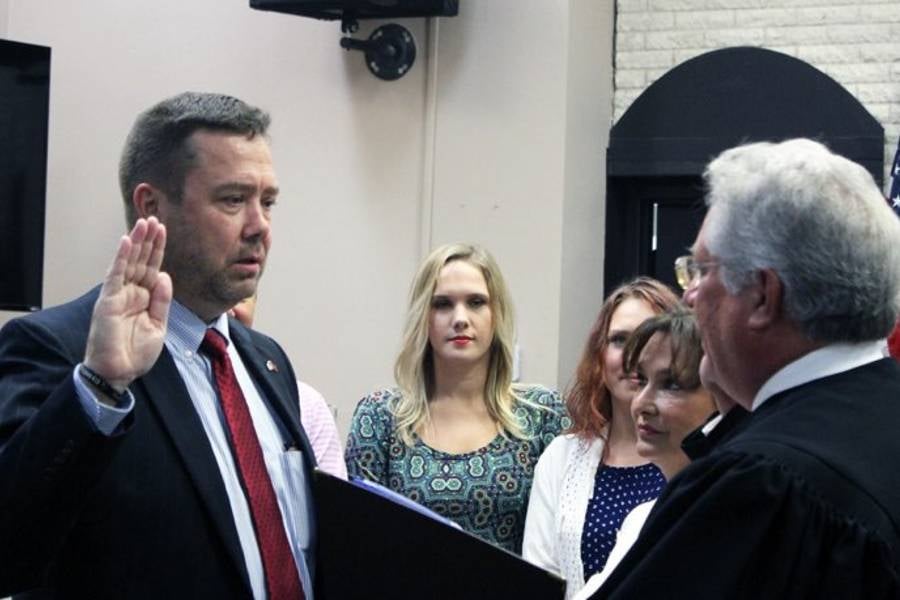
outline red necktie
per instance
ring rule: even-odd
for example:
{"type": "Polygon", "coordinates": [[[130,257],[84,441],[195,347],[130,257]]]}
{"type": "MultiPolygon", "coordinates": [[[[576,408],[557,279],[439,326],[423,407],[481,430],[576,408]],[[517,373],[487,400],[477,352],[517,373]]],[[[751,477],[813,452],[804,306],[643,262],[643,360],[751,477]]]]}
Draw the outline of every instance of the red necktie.
{"type": "Polygon", "coordinates": [[[214,377],[233,444],[233,449],[248,498],[264,569],[269,600],[296,600],[305,598],[283,523],[276,496],[264,462],[263,455],[248,407],[235,375],[226,348],[227,340],[214,329],[207,329],[201,348],[211,359],[214,377]]]}

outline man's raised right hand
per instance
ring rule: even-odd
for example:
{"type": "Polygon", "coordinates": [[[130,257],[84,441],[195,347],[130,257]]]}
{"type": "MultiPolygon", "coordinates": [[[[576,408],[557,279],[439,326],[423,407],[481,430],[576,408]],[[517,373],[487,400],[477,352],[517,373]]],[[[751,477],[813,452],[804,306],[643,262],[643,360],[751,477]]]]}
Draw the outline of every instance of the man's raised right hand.
{"type": "Polygon", "coordinates": [[[166,234],[165,226],[154,217],[138,219],[130,233],[121,237],[117,253],[109,269],[94,307],[83,364],[106,380],[112,387],[121,392],[135,379],[141,376],[151,368],[161,352],[166,332],[168,315],[173,293],[171,279],[167,273],[160,271],[165,248],[166,234]]]}

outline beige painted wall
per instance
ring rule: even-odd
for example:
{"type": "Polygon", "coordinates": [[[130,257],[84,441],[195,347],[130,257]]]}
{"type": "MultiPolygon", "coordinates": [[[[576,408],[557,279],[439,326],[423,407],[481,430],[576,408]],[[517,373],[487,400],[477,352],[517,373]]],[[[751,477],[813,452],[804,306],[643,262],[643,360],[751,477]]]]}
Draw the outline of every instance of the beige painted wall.
{"type": "Polygon", "coordinates": [[[614,16],[609,3],[592,0],[572,0],[569,4],[567,58],[565,162],[563,175],[562,244],[560,287],[558,382],[563,387],[569,382],[579,359],[589,331],[602,304],[605,218],[606,152],[612,115],[612,103],[608,100],[613,74],[613,55],[614,16]]]}
{"type": "Polygon", "coordinates": [[[436,244],[465,238],[485,245],[494,253],[508,279],[517,310],[523,381],[556,382],[561,246],[561,217],[565,130],[565,106],[567,3],[550,2],[539,8],[515,11],[511,2],[471,2],[463,5],[466,16],[442,22],[438,66],[438,123],[432,239],[436,244]]]}
{"type": "Polygon", "coordinates": [[[70,299],[99,280],[124,225],[116,184],[116,161],[125,135],[136,113],[163,97],[189,88],[232,93],[273,112],[273,148],[283,194],[277,209],[274,248],[262,287],[257,327],[276,336],[291,357],[300,376],[320,389],[337,408],[343,432],[358,398],[375,387],[390,385],[409,281],[424,248],[455,239],[481,241],[495,253],[511,285],[519,315],[523,379],[555,386],[567,379],[601,295],[603,167],[611,101],[612,3],[583,0],[472,0],[462,3],[459,18],[404,21],[418,41],[418,61],[408,76],[390,84],[371,77],[358,55],[340,51],[338,24],[249,10],[247,0],[95,0],[89,3],[65,3],[54,0],[0,0],[0,28],[8,4],[8,37],[53,47],[44,304],[50,305],[70,299]]]}
{"type": "Polygon", "coordinates": [[[575,366],[584,339],[602,299],[602,270],[605,156],[611,112],[611,102],[613,14],[609,3],[586,0],[563,2],[494,1],[464,3],[460,18],[440,21],[437,59],[437,122],[433,197],[430,236],[434,244],[463,239],[484,244],[495,254],[509,282],[518,313],[520,354],[523,380],[563,386],[575,366]]]}

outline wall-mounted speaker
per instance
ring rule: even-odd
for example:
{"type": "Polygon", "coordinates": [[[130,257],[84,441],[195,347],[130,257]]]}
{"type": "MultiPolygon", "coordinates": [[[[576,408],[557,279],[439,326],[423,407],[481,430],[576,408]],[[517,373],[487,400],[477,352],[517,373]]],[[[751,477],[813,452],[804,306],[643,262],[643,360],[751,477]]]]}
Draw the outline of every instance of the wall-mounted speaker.
{"type": "Polygon", "coordinates": [[[254,0],[250,0],[250,7],[255,9],[279,12],[328,20],[381,19],[392,18],[443,16],[456,16],[458,12],[458,0],[254,0]]]}

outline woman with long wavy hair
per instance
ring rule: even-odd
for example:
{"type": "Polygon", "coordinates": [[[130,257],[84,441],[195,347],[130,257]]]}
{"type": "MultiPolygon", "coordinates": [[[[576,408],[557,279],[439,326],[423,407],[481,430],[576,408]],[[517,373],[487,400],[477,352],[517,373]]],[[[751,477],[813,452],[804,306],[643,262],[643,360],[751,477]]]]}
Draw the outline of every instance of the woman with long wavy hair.
{"type": "Polygon", "coordinates": [[[510,299],[500,270],[492,257],[481,247],[465,244],[450,244],[435,249],[423,262],[414,278],[400,353],[395,364],[396,387],[375,392],[360,400],[353,417],[345,455],[349,474],[376,481],[459,523],[464,529],[513,552],[520,552],[527,503],[535,464],[547,444],[569,424],[559,394],[540,386],[512,384],[514,325],[510,299]]]}
{"type": "Polygon", "coordinates": [[[537,465],[524,536],[523,556],[531,562],[562,575],[567,581],[567,597],[574,595],[592,575],[602,569],[615,542],[616,533],[624,518],[634,506],[655,498],[666,482],[658,469],[637,453],[635,428],[629,406],[639,387],[636,376],[623,368],[622,351],[629,335],[644,321],[677,305],[680,299],[664,284],[648,277],[639,277],[617,288],[605,300],[589,336],[566,401],[572,427],[549,446],[537,465]]]}

